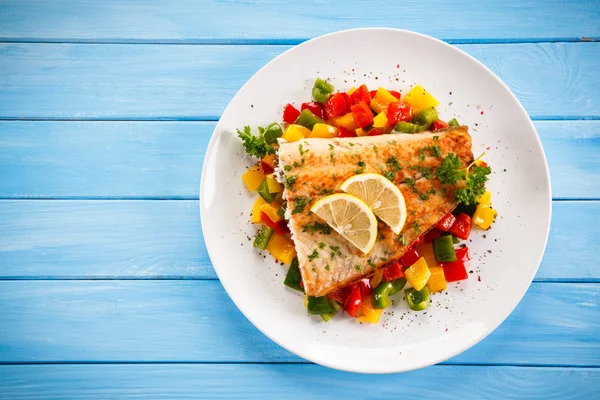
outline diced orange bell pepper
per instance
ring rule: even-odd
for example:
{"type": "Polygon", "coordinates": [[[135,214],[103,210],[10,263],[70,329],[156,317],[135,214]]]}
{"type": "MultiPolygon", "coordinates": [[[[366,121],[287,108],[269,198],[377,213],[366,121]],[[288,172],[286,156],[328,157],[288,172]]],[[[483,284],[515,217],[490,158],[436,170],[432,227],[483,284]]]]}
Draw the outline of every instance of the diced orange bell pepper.
{"type": "Polygon", "coordinates": [[[405,102],[409,104],[413,107],[414,114],[418,113],[421,109],[432,107],[436,107],[439,103],[435,98],[420,85],[417,85],[410,90],[402,99],[405,102]]]}
{"type": "Polygon", "coordinates": [[[275,154],[268,154],[264,157],[263,157],[261,161],[266,164],[272,168],[274,168],[274,163],[276,156],[275,154]]]}
{"type": "Polygon", "coordinates": [[[435,255],[433,251],[433,247],[431,243],[423,243],[417,245],[416,248],[418,253],[426,262],[428,267],[431,268],[439,266],[436,259],[435,260],[435,255]]]}
{"type": "Polygon", "coordinates": [[[281,218],[278,214],[278,208],[276,208],[272,205],[267,203],[260,205],[260,211],[265,213],[269,218],[272,222],[276,223],[281,220],[281,218]]]}
{"type": "Polygon", "coordinates": [[[357,128],[355,131],[357,135],[357,136],[361,137],[362,136],[367,136],[368,134],[369,133],[365,131],[361,128],[357,128]]]}
{"type": "Polygon", "coordinates": [[[282,137],[285,140],[289,142],[294,142],[309,137],[312,131],[303,126],[296,124],[290,124],[287,128],[282,137]]]}
{"type": "Polygon", "coordinates": [[[293,259],[296,255],[296,251],[293,243],[285,237],[274,233],[270,239],[268,244],[266,248],[273,257],[277,260],[286,264],[291,263],[293,259]]]}
{"type": "Polygon", "coordinates": [[[382,313],[383,309],[377,309],[373,308],[371,301],[371,296],[366,296],[363,301],[358,312],[358,319],[357,317],[358,322],[370,323],[374,324],[378,323],[379,320],[382,313]]]}
{"type": "Polygon", "coordinates": [[[387,112],[381,112],[376,116],[374,118],[373,123],[373,127],[379,129],[387,129],[388,119],[386,113],[387,112]]]}
{"type": "Polygon", "coordinates": [[[260,223],[261,221],[260,214],[261,210],[261,206],[269,204],[263,198],[259,196],[255,202],[252,208],[252,212],[251,219],[252,223],[260,223]]]}
{"type": "Polygon", "coordinates": [[[405,271],[405,276],[408,282],[412,285],[415,290],[420,291],[427,283],[431,275],[429,268],[423,256],[421,258],[407,269],[405,271]]]}
{"type": "Polygon", "coordinates": [[[432,276],[428,279],[427,285],[432,293],[438,292],[446,290],[447,284],[446,286],[446,281],[443,268],[441,267],[434,267],[429,269],[432,276]]]}
{"type": "Polygon", "coordinates": [[[258,165],[251,168],[242,175],[242,179],[245,184],[250,191],[256,191],[262,182],[265,178],[265,177],[260,167],[258,165]]]}
{"type": "MultiPolygon", "coordinates": [[[[387,110],[388,106],[392,102],[396,102],[399,100],[390,93],[390,92],[383,88],[379,87],[374,98],[372,100],[370,104],[371,109],[378,114],[387,110]]],[[[386,118],[386,124],[387,122],[387,116],[386,118]]]]}
{"type": "Polygon", "coordinates": [[[323,123],[318,123],[314,125],[311,133],[310,138],[333,138],[338,136],[339,131],[337,127],[323,123]]]}
{"type": "Polygon", "coordinates": [[[334,126],[339,127],[343,127],[348,130],[353,131],[357,128],[352,112],[347,113],[347,114],[333,118],[329,121],[328,122],[332,123],[334,126]]]}
{"type": "Polygon", "coordinates": [[[483,204],[479,204],[476,208],[475,212],[472,218],[472,222],[476,225],[482,229],[489,229],[495,218],[497,214],[495,210],[490,207],[483,204]]]}

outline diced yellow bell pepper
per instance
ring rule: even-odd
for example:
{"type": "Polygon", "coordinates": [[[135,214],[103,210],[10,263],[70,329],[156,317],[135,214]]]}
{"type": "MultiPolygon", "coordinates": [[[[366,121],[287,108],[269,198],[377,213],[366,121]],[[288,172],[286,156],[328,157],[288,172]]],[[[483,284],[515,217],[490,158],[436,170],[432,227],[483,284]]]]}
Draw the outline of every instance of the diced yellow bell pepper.
{"type": "Polygon", "coordinates": [[[281,186],[276,180],[272,174],[266,176],[267,184],[270,193],[277,193],[281,192],[281,186]]]}
{"type": "Polygon", "coordinates": [[[303,126],[296,124],[290,124],[287,128],[282,137],[285,140],[289,142],[294,142],[309,137],[311,133],[309,129],[303,126]]]}
{"type": "Polygon", "coordinates": [[[269,205],[268,204],[263,198],[259,196],[255,202],[252,208],[252,212],[251,219],[252,223],[260,223],[261,221],[260,214],[261,210],[261,206],[265,205],[269,205]]]}
{"type": "Polygon", "coordinates": [[[491,193],[488,191],[487,191],[477,199],[477,202],[483,205],[490,207],[491,205],[491,193]]]}
{"type": "Polygon", "coordinates": [[[387,129],[388,119],[386,113],[387,112],[381,111],[378,115],[374,117],[373,124],[374,128],[383,129],[387,129]]]}
{"type": "Polygon", "coordinates": [[[273,222],[277,222],[281,220],[281,217],[277,214],[278,210],[278,208],[276,208],[272,205],[267,203],[260,206],[260,212],[264,212],[269,218],[273,222]]]}
{"type": "Polygon", "coordinates": [[[495,210],[490,207],[483,204],[479,204],[476,208],[475,212],[472,218],[473,223],[479,227],[483,229],[489,229],[495,218],[497,214],[495,210]]]}
{"type": "Polygon", "coordinates": [[[347,92],[348,95],[352,95],[352,93],[353,93],[358,89],[354,86],[350,88],[347,92]]]}
{"type": "Polygon", "coordinates": [[[357,128],[355,131],[357,135],[357,136],[362,137],[360,136],[365,136],[369,133],[365,131],[361,128],[357,128]]]}
{"type": "Polygon", "coordinates": [[[415,114],[421,110],[425,108],[434,107],[438,105],[439,103],[435,98],[420,85],[417,85],[410,90],[402,99],[405,102],[411,105],[415,114]]]}
{"type": "Polygon", "coordinates": [[[423,258],[427,264],[428,267],[431,268],[439,266],[436,259],[435,260],[435,255],[433,251],[433,247],[431,243],[427,244],[425,243],[417,244],[416,248],[419,256],[423,258]]]}
{"type": "Polygon", "coordinates": [[[304,307],[307,308],[308,306],[308,295],[305,295],[304,300],[304,307]]]}
{"type": "Polygon", "coordinates": [[[372,100],[370,104],[370,108],[377,113],[381,113],[382,112],[387,111],[388,105],[393,102],[397,102],[399,100],[390,93],[390,92],[383,88],[379,87],[374,98],[372,100]]]}
{"type": "Polygon", "coordinates": [[[296,251],[293,243],[289,240],[283,236],[274,233],[270,239],[268,244],[266,248],[275,259],[286,264],[291,263],[293,259],[296,255],[296,251]]]}
{"type": "Polygon", "coordinates": [[[273,168],[274,168],[274,163],[276,156],[275,154],[269,154],[264,157],[261,161],[273,168]]]}
{"type": "Polygon", "coordinates": [[[427,285],[432,293],[438,292],[446,290],[446,286],[447,288],[444,272],[442,267],[434,267],[430,269],[431,276],[428,281],[427,285]]]}
{"type": "Polygon", "coordinates": [[[345,115],[333,118],[328,122],[330,122],[334,125],[339,128],[340,126],[343,127],[348,130],[353,131],[357,128],[356,123],[355,125],[353,114],[350,112],[346,114],[345,115]]]}
{"type": "Polygon", "coordinates": [[[357,317],[358,322],[370,323],[374,324],[378,323],[379,320],[382,313],[383,309],[376,309],[372,307],[371,300],[370,296],[365,298],[362,303],[358,312],[358,319],[357,317]]]}
{"type": "Polygon", "coordinates": [[[242,175],[242,179],[245,184],[250,191],[256,191],[260,185],[265,178],[265,177],[260,167],[258,165],[251,168],[242,175]]]}
{"type": "Polygon", "coordinates": [[[427,283],[431,275],[431,273],[426,261],[425,261],[424,257],[420,257],[415,263],[405,270],[405,276],[407,280],[412,286],[415,290],[420,291],[427,283]]]}
{"type": "Polygon", "coordinates": [[[334,126],[323,123],[318,123],[314,125],[310,138],[332,138],[337,137],[338,133],[338,129],[334,126]]]}

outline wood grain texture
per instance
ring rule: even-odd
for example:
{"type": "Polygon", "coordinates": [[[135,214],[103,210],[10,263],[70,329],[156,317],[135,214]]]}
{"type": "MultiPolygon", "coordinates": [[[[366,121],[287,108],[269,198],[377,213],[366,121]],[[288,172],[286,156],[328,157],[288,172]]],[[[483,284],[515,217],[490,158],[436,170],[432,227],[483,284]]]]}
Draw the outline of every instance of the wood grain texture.
{"type": "MultiPolygon", "coordinates": [[[[2,281],[0,285],[0,324],[1,362],[127,362],[132,361],[157,362],[297,362],[302,360],[271,341],[246,320],[231,301],[218,281],[2,281]]],[[[600,341],[596,338],[600,328],[600,284],[534,283],[510,317],[491,335],[469,350],[447,362],[465,364],[510,364],[576,366],[594,366],[600,358],[600,341]]]]}
{"type": "Polygon", "coordinates": [[[110,398],[147,399],[303,399],[326,399],[355,398],[358,392],[361,399],[397,398],[399,393],[408,398],[457,400],[478,399],[575,399],[589,400],[600,396],[600,370],[589,368],[569,368],[438,366],[407,373],[383,375],[363,375],[341,372],[314,365],[184,365],[45,365],[0,366],[0,391],[8,398],[15,400],[32,399],[103,399],[110,398]]]}
{"type": "MultiPolygon", "coordinates": [[[[240,46],[128,45],[38,44],[6,44],[0,44],[0,118],[118,119],[217,119],[227,104],[241,86],[265,63],[289,48],[289,46],[240,46]]],[[[509,85],[533,118],[600,118],[600,105],[594,100],[600,97],[600,58],[600,43],[542,43],[538,44],[473,45],[458,46],[484,63],[509,85]]]]}
{"type": "MultiPolygon", "coordinates": [[[[0,121],[0,198],[172,198],[197,199],[200,173],[206,148],[216,122],[120,122],[0,121]]],[[[553,197],[563,199],[600,199],[600,158],[600,121],[536,121],[535,125],[542,140],[551,170],[553,197]]]]}
{"type": "Polygon", "coordinates": [[[364,3],[358,0],[326,2],[315,0],[301,2],[273,1],[199,1],[190,0],[142,2],[116,0],[99,2],[62,0],[50,2],[39,1],[15,1],[2,1],[0,17],[0,39],[108,41],[161,41],[194,43],[263,40],[299,40],[338,30],[361,27],[384,26],[413,30],[447,39],[544,39],[594,37],[600,36],[598,16],[600,12],[598,2],[591,0],[568,3],[558,0],[544,1],[492,0],[477,8],[467,0],[438,0],[425,3],[414,0],[395,2],[376,0],[370,2],[366,13],[364,3]]]}
{"type": "MultiPolygon", "coordinates": [[[[58,201],[42,200],[16,201],[2,200],[0,206],[0,279],[116,279],[216,279],[202,236],[197,201],[58,201]]],[[[554,202],[550,236],[545,255],[537,275],[536,280],[569,281],[600,281],[600,270],[597,266],[596,242],[600,234],[600,202],[554,202]]]]}

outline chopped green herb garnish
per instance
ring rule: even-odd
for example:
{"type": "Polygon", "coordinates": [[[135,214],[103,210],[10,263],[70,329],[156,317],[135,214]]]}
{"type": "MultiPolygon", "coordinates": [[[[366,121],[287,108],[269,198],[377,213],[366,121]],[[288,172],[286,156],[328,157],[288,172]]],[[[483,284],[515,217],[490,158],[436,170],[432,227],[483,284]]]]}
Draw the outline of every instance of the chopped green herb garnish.
{"type": "Polygon", "coordinates": [[[308,256],[309,261],[313,261],[314,259],[319,258],[319,255],[317,249],[314,249],[312,253],[309,255],[308,256]]]}
{"type": "Polygon", "coordinates": [[[320,192],[321,195],[325,195],[330,194],[334,192],[333,190],[325,189],[321,189],[320,192]]]}
{"type": "Polygon", "coordinates": [[[376,268],[376,264],[371,261],[373,260],[369,259],[368,258],[367,263],[368,265],[373,268],[376,268]]]}
{"type": "Polygon", "coordinates": [[[328,263],[325,267],[325,270],[328,271],[330,270],[330,267],[328,263]]]}
{"type": "Polygon", "coordinates": [[[384,257],[380,257],[380,259],[382,262],[386,262],[387,260],[388,259],[384,257]]]}
{"type": "Polygon", "coordinates": [[[339,250],[339,246],[330,246],[328,247],[332,250],[330,254],[332,261],[336,255],[339,256],[341,256],[341,251],[339,250]]]}
{"type": "Polygon", "coordinates": [[[378,154],[378,147],[375,145],[373,145],[373,149],[376,154],[378,154]]]}
{"type": "Polygon", "coordinates": [[[302,196],[298,196],[293,199],[294,205],[294,207],[292,211],[292,214],[300,213],[303,212],[305,207],[312,201],[312,197],[302,196]]]}
{"type": "Polygon", "coordinates": [[[326,245],[324,242],[320,242],[318,246],[319,246],[319,249],[323,249],[326,245]]]}
{"type": "Polygon", "coordinates": [[[396,157],[397,156],[391,156],[386,160],[386,164],[392,171],[396,172],[401,170],[402,168],[401,164],[399,162],[396,157]]]}
{"type": "Polygon", "coordinates": [[[285,166],[284,167],[284,171],[288,172],[291,171],[292,167],[292,166],[287,165],[285,166]]]}
{"type": "Polygon", "coordinates": [[[400,244],[404,246],[406,245],[406,241],[403,234],[399,234],[397,239],[400,244]]]}
{"type": "Polygon", "coordinates": [[[288,175],[284,177],[285,187],[290,190],[292,190],[292,188],[298,177],[297,175],[288,175]]]}
{"type": "Polygon", "coordinates": [[[330,144],[328,145],[330,150],[333,150],[335,146],[332,144],[330,144]]]}
{"type": "Polygon", "coordinates": [[[413,188],[415,184],[415,180],[411,178],[407,177],[405,178],[405,182],[409,188],[413,188]]]}
{"type": "Polygon", "coordinates": [[[332,175],[332,178],[334,182],[337,181],[337,176],[334,172],[332,175]]]}
{"type": "Polygon", "coordinates": [[[354,172],[357,174],[362,174],[364,171],[366,165],[364,161],[360,160],[357,164],[360,168],[356,169],[354,172]]]}
{"type": "Polygon", "coordinates": [[[432,168],[430,167],[423,166],[419,165],[416,165],[407,167],[411,170],[416,170],[420,172],[423,176],[423,177],[427,179],[431,179],[433,177],[432,168]]]}
{"type": "Polygon", "coordinates": [[[354,146],[354,143],[350,142],[348,143],[350,147],[354,146]]]}
{"type": "Polygon", "coordinates": [[[328,225],[317,221],[313,224],[307,224],[302,226],[303,230],[303,232],[310,232],[312,235],[316,232],[327,235],[331,234],[331,227],[328,225]]]}
{"type": "Polygon", "coordinates": [[[439,139],[439,136],[433,136],[433,140],[436,141],[439,139]]]}
{"type": "Polygon", "coordinates": [[[362,266],[358,265],[356,265],[355,268],[356,270],[361,271],[363,270],[362,266]]]}
{"type": "Polygon", "coordinates": [[[417,234],[419,234],[421,232],[420,225],[416,222],[413,223],[413,228],[414,228],[417,234]]]}
{"type": "Polygon", "coordinates": [[[303,144],[301,142],[299,145],[299,151],[300,155],[303,155],[311,150],[308,149],[304,150],[303,148],[303,144]]]}
{"type": "Polygon", "coordinates": [[[431,188],[428,193],[431,195],[435,195],[437,193],[435,189],[433,188],[431,188]]]}

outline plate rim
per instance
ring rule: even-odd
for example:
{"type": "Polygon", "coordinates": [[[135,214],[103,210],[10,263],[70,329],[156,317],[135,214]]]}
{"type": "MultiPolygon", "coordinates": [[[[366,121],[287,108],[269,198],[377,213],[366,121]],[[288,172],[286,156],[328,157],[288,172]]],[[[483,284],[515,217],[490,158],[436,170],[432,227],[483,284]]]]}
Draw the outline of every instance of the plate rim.
{"type": "Polygon", "coordinates": [[[485,329],[483,333],[475,340],[455,347],[454,351],[445,354],[441,357],[434,357],[424,362],[416,362],[407,368],[400,368],[395,364],[390,364],[391,368],[356,368],[343,365],[318,357],[304,355],[293,345],[284,344],[270,334],[267,330],[255,323],[249,312],[237,302],[220,275],[207,241],[206,211],[202,194],[205,190],[205,186],[208,160],[216,145],[216,134],[222,122],[220,118],[212,133],[206,150],[201,172],[199,200],[201,227],[207,251],[214,270],[221,284],[229,297],[247,320],[263,334],[278,345],[297,356],[326,367],[342,371],[369,374],[382,374],[406,372],[434,365],[452,358],[473,347],[492,333],[512,314],[517,305],[519,305],[528,291],[538,271],[547,247],[552,219],[552,186],[547,158],[539,135],[528,113],[511,89],[492,71],[480,61],[456,46],[434,37],[417,32],[403,29],[384,27],[363,27],[336,31],[312,38],[290,48],[273,58],[253,74],[236,93],[230,100],[221,115],[225,114],[231,103],[256,75],[260,73],[280,58],[298,48],[310,45],[314,42],[326,38],[359,31],[399,33],[418,37],[435,42],[469,59],[477,64],[493,79],[502,86],[518,106],[519,112],[525,116],[528,126],[535,134],[535,145],[541,154],[543,162],[543,170],[547,185],[545,196],[548,206],[548,214],[545,219],[546,223],[542,250],[539,254],[536,267],[531,271],[526,288],[515,303],[501,320],[496,324],[485,329]]]}

